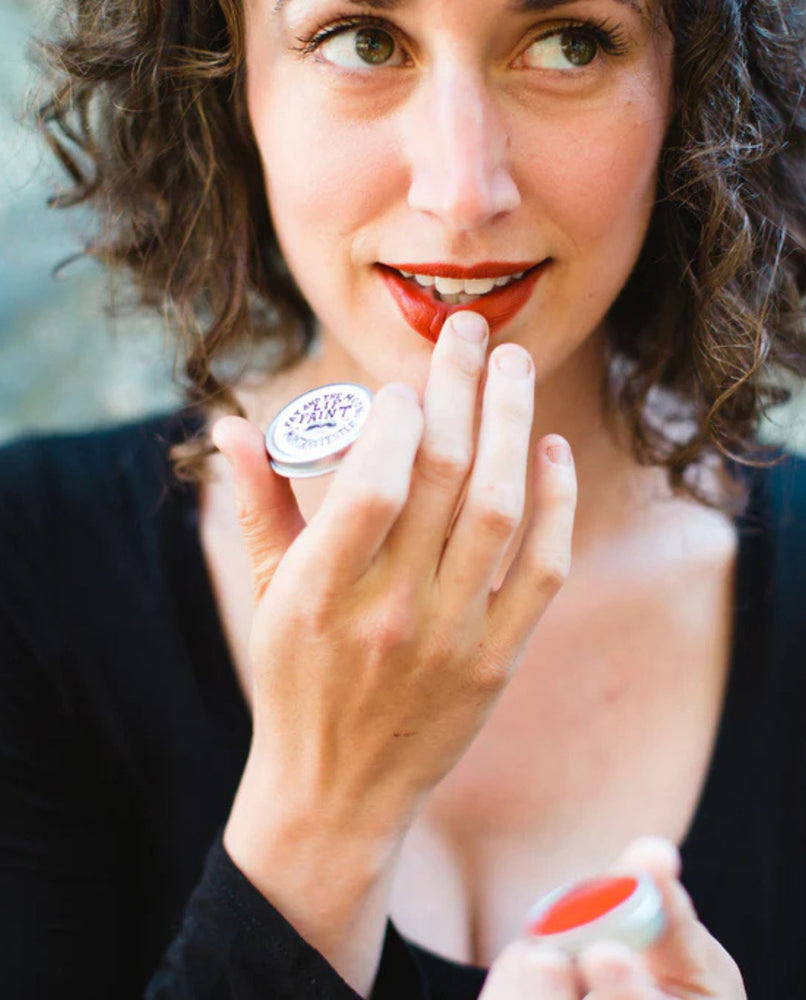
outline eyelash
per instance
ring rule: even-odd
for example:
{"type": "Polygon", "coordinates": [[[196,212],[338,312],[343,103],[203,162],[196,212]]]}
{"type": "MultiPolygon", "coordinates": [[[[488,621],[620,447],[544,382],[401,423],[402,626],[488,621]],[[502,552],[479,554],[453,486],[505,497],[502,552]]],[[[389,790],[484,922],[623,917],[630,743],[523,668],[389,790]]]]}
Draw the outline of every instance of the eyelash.
{"type": "MultiPolygon", "coordinates": [[[[620,27],[605,20],[591,18],[585,21],[570,21],[552,29],[543,35],[537,35],[530,44],[569,30],[577,30],[587,32],[603,52],[610,56],[619,56],[630,47],[620,27]]],[[[344,15],[306,37],[296,37],[300,45],[294,49],[307,56],[313,52],[328,39],[353,28],[362,27],[376,27],[388,33],[399,44],[398,29],[388,21],[371,15],[344,15]]]]}

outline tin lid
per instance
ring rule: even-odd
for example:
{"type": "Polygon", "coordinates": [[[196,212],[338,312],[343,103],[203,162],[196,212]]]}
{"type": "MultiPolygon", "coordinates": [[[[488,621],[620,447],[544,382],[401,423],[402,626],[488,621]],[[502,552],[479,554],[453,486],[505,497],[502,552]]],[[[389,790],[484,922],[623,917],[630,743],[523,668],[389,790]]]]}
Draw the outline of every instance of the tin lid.
{"type": "Polygon", "coordinates": [[[312,389],[302,394],[282,408],[273,419],[266,433],[266,445],[272,468],[281,475],[291,478],[305,478],[324,474],[336,468],[344,455],[357,438],[368,415],[372,399],[372,392],[363,385],[352,383],[334,383],[312,389]]]}
{"type": "Polygon", "coordinates": [[[564,885],[545,896],[532,907],[527,915],[527,933],[574,956],[595,940],[615,940],[637,950],[645,949],[660,936],[666,924],[660,892],[651,876],[624,873],[591,878],[564,885]]]}

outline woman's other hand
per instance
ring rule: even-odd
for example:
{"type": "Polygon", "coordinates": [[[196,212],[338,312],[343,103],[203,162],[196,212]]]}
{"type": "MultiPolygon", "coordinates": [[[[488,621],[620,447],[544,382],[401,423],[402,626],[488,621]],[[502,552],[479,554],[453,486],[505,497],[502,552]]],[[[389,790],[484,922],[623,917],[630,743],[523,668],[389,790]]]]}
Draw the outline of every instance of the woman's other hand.
{"type": "Polygon", "coordinates": [[[588,1000],[701,1000],[705,997],[717,1000],[747,1000],[740,971],[731,957],[698,920],[689,896],[679,881],[680,863],[677,849],[668,841],[653,837],[645,837],[631,843],[618,861],[619,869],[649,871],[660,889],[668,924],[661,938],[643,953],[636,952],[619,943],[604,941],[590,945],[573,961],[557,950],[535,940],[520,940],[507,947],[492,966],[479,1000],[588,1000]]]}
{"type": "MultiPolygon", "coordinates": [[[[434,350],[423,405],[405,385],[381,388],[361,435],[340,466],[322,504],[305,527],[289,485],[269,468],[261,430],[238,418],[223,418],[214,428],[214,441],[231,462],[238,511],[251,562],[255,608],[250,642],[254,730],[250,755],[225,834],[225,845],[243,872],[327,955],[329,935],[345,937],[368,898],[392,871],[397,847],[423,799],[465,751],[516,668],[528,638],[568,573],[576,486],[568,445],[554,434],[531,445],[534,369],[528,353],[514,343],[496,347],[486,365],[487,323],[476,314],[463,313],[447,324],[434,350]],[[505,555],[514,543],[516,555],[496,590],[505,555]]],[[[351,976],[366,988],[366,976],[351,976]]]]}

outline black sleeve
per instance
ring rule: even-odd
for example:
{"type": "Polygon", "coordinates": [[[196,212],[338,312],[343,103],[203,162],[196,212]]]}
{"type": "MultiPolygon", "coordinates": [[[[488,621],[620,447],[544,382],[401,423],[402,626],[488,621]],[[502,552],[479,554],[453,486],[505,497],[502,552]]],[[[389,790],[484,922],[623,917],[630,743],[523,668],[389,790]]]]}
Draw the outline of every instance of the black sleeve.
{"type": "MultiPolygon", "coordinates": [[[[0,896],[2,901],[0,979],[3,994],[15,1000],[111,1000],[139,996],[136,955],[130,954],[126,932],[126,886],[120,875],[123,863],[106,822],[89,800],[75,771],[89,768],[71,738],[70,722],[58,693],[48,687],[19,630],[0,612],[0,660],[4,682],[0,698],[0,896]]],[[[183,923],[146,990],[146,1000],[326,1000],[357,1000],[358,996],[314,948],[310,947],[232,863],[219,838],[210,850],[202,876],[188,904],[183,923]]],[[[430,995],[415,956],[390,923],[373,1000],[424,1000],[430,995]]]]}
{"type": "MultiPolygon", "coordinates": [[[[0,985],[0,994],[16,1000],[141,1000],[143,992],[136,941],[128,932],[127,907],[136,897],[126,876],[126,863],[102,794],[94,795],[96,768],[69,705],[71,696],[40,652],[47,630],[43,617],[30,611],[24,583],[0,593],[0,985]]],[[[267,998],[354,1000],[359,996],[242,875],[229,858],[219,839],[214,843],[179,930],[145,992],[147,1000],[263,1000],[267,998]]],[[[427,998],[428,992],[415,957],[390,925],[374,996],[378,1000],[427,998]]]]}
{"type": "MultiPolygon", "coordinates": [[[[109,609],[99,588],[87,588],[73,560],[93,558],[92,523],[101,516],[91,491],[65,503],[63,467],[15,446],[0,462],[0,996],[15,1000],[258,1000],[355,1000],[358,996],[239,871],[216,838],[182,915],[178,911],[157,950],[143,947],[143,910],[138,906],[138,869],[132,852],[137,834],[126,825],[136,813],[120,811],[129,789],[109,756],[109,743],[98,738],[98,727],[115,730],[120,717],[103,718],[106,702],[90,699],[98,668],[95,647],[81,638],[109,609]],[[69,536],[74,544],[62,547],[60,539],[69,536]]],[[[478,975],[465,979],[463,970],[408,945],[389,923],[372,1000],[470,1000],[478,994],[478,975]],[[431,971],[441,980],[439,990],[430,989],[431,971]]],[[[70,472],[76,480],[91,476],[86,462],[70,472]]]]}
{"type": "Polygon", "coordinates": [[[70,725],[59,690],[54,690],[31,647],[31,637],[19,619],[10,619],[8,607],[0,605],[0,942],[0,992],[17,1000],[42,1000],[46,997],[111,997],[118,982],[117,973],[124,965],[118,928],[120,923],[115,878],[117,867],[114,840],[106,834],[94,804],[85,797],[82,786],[84,765],[70,736],[70,725]]]}
{"type": "MultiPolygon", "coordinates": [[[[316,950],[307,944],[234,865],[218,837],[209,853],[203,874],[189,902],[181,930],[168,949],[147,990],[146,1000],[266,1000],[358,1000],[359,995],[345,982],[316,950]]],[[[416,956],[389,922],[382,959],[372,996],[373,1000],[426,1000],[430,995],[416,956]]]]}
{"type": "MultiPolygon", "coordinates": [[[[65,728],[65,717],[58,697],[37,679],[24,639],[1,614],[3,688],[0,703],[0,898],[2,902],[0,978],[2,994],[16,1000],[90,1000],[142,996],[131,980],[136,977],[137,957],[127,952],[124,884],[114,842],[71,774],[80,760],[65,728]],[[21,680],[12,692],[10,682],[15,675],[21,680]]],[[[183,923],[146,991],[147,1000],[282,1000],[357,1000],[358,996],[246,879],[228,857],[219,839],[211,848],[203,874],[189,902],[183,923]]],[[[382,1000],[427,998],[428,992],[414,956],[390,925],[374,998],[382,1000]]]]}

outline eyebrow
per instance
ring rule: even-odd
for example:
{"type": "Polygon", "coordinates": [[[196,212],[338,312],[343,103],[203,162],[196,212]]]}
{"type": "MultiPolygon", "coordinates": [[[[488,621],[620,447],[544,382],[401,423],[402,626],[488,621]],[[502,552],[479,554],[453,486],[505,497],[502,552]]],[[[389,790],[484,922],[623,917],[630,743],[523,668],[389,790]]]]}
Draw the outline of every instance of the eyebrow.
{"type": "MultiPolygon", "coordinates": [[[[544,12],[574,2],[574,0],[511,0],[509,7],[515,13],[525,14],[537,12],[544,12]]],[[[407,6],[407,0],[347,0],[354,5],[368,7],[375,10],[392,11],[407,6]]],[[[613,1],[631,9],[640,16],[644,18],[644,12],[638,0],[615,0],[613,1]]],[[[274,14],[279,16],[294,0],[276,0],[274,8],[274,14]]]]}

